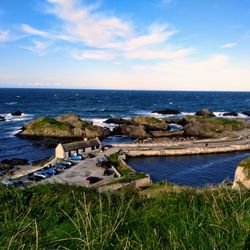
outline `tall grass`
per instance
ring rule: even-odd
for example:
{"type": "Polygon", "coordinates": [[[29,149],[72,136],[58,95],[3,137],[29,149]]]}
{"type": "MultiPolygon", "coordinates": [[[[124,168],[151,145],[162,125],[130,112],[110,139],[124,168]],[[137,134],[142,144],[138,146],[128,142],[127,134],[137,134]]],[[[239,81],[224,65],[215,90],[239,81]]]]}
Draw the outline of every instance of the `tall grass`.
{"type": "Polygon", "coordinates": [[[136,191],[122,191],[110,194],[99,194],[92,190],[62,185],[42,185],[21,190],[8,189],[4,187],[0,187],[0,249],[108,249],[248,249],[250,245],[250,191],[235,191],[223,188],[200,190],[185,189],[181,192],[160,192],[152,198],[146,198],[136,191]]]}

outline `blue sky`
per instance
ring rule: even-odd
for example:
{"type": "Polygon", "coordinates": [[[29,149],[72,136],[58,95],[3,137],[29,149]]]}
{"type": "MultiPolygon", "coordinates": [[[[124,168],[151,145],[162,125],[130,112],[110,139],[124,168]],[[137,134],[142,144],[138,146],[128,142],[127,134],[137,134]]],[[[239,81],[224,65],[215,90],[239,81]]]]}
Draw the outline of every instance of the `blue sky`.
{"type": "Polygon", "coordinates": [[[83,88],[130,89],[187,90],[237,90],[250,91],[250,0],[142,0],[138,1],[130,0],[102,0],[98,1],[82,0],[9,0],[0,2],[0,87],[26,87],[83,88]]]}

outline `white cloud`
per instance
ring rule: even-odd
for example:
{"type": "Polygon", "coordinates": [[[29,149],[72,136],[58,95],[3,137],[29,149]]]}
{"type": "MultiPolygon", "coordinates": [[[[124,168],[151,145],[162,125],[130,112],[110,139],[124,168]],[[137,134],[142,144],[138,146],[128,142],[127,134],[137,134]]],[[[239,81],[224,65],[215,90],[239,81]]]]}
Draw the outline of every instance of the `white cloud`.
{"type": "MultiPolygon", "coordinates": [[[[37,29],[27,24],[23,24],[22,28],[27,35],[39,37],[53,42],[62,41],[70,43],[71,49],[69,49],[71,55],[78,60],[90,59],[95,60],[111,60],[118,57],[121,59],[141,59],[145,60],[166,59],[173,59],[185,57],[191,53],[191,48],[186,48],[170,49],[166,44],[171,37],[178,32],[168,24],[154,24],[149,26],[147,32],[143,34],[136,32],[133,25],[113,15],[109,15],[105,14],[100,11],[100,5],[96,4],[92,5],[82,5],[76,0],[46,0],[50,5],[49,12],[57,17],[61,21],[60,29],[55,31],[45,31],[37,29]],[[84,49],[79,49],[80,46],[84,49]]],[[[27,47],[31,51],[40,51],[36,43],[34,48],[27,47]]]]}
{"type": "Polygon", "coordinates": [[[0,43],[2,43],[6,42],[10,40],[10,31],[8,30],[0,30],[0,43]]]}
{"type": "Polygon", "coordinates": [[[135,49],[147,46],[160,44],[163,43],[176,33],[177,33],[177,30],[169,29],[168,25],[164,25],[166,24],[162,25],[152,25],[149,29],[149,33],[145,35],[135,37],[129,40],[126,44],[126,49],[129,50],[135,50],[135,49]]]}
{"type": "Polygon", "coordinates": [[[141,49],[143,50],[138,50],[127,52],[125,55],[126,58],[133,59],[140,59],[149,60],[162,59],[169,60],[185,58],[186,57],[192,53],[192,50],[190,49],[179,49],[175,50],[167,49],[153,49],[155,50],[145,49],[146,50],[141,49]]]}
{"type": "Polygon", "coordinates": [[[134,73],[130,75],[130,81],[138,87],[146,89],[156,89],[189,90],[249,90],[250,82],[250,67],[238,67],[231,64],[231,60],[227,55],[217,54],[201,60],[174,60],[168,63],[160,63],[150,66],[144,64],[134,65],[134,73]]]}
{"type": "Polygon", "coordinates": [[[44,56],[46,55],[51,44],[51,42],[46,41],[32,40],[31,43],[31,45],[19,46],[22,48],[31,52],[36,55],[40,56],[44,56]]]}
{"type": "Polygon", "coordinates": [[[44,31],[42,31],[38,29],[34,28],[27,24],[22,24],[22,29],[27,33],[31,35],[38,36],[46,38],[50,38],[51,37],[49,33],[44,31]]]}
{"type": "Polygon", "coordinates": [[[88,59],[93,60],[111,60],[115,58],[117,56],[114,54],[109,52],[103,51],[86,51],[82,52],[74,52],[72,55],[75,59],[80,60],[84,60],[88,59]]]}
{"type": "Polygon", "coordinates": [[[124,21],[119,18],[115,16],[109,16],[97,11],[99,6],[95,4],[86,6],[80,5],[78,1],[74,0],[48,0],[46,1],[53,5],[49,12],[52,13],[63,22],[64,32],[73,37],[84,44],[98,48],[116,48],[121,46],[120,41],[125,38],[129,37],[132,29],[129,23],[124,21]]]}
{"type": "Polygon", "coordinates": [[[223,44],[219,47],[222,48],[226,48],[224,49],[236,47],[237,45],[237,43],[235,43],[231,42],[233,43],[229,43],[223,44]]]}

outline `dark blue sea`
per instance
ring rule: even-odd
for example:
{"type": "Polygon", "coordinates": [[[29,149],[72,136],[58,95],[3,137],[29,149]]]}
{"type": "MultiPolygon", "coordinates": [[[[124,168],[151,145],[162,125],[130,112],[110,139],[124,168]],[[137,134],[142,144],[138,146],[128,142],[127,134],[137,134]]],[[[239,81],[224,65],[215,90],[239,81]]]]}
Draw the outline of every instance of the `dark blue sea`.
{"type": "MultiPolygon", "coordinates": [[[[168,108],[180,110],[183,114],[189,113],[193,113],[202,108],[208,108],[220,116],[225,112],[234,111],[238,112],[241,117],[244,117],[241,112],[250,110],[250,92],[198,92],[152,91],[127,91],[105,90],[82,90],[50,89],[0,89],[0,115],[5,117],[6,121],[0,123],[0,161],[4,159],[16,157],[21,158],[25,158],[32,161],[43,159],[53,154],[54,149],[43,145],[37,140],[22,139],[15,136],[15,135],[25,123],[40,116],[45,116],[54,117],[62,114],[71,113],[75,113],[79,115],[84,119],[88,119],[101,126],[109,126],[104,123],[105,119],[115,117],[120,117],[127,118],[138,115],[151,115],[158,116],[150,113],[155,110],[168,108]],[[15,117],[9,114],[19,110],[25,113],[20,117],[15,117]]],[[[115,138],[109,140],[121,140],[115,138]]]]}

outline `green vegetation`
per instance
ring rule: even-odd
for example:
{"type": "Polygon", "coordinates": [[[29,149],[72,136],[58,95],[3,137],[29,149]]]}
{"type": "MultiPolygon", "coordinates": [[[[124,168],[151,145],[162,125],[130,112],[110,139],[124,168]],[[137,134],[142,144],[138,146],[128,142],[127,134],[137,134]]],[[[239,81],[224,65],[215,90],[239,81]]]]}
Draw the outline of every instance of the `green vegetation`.
{"type": "Polygon", "coordinates": [[[142,116],[138,116],[134,118],[133,117],[133,121],[138,124],[153,126],[158,126],[156,127],[160,126],[165,128],[166,126],[167,125],[165,120],[158,119],[154,117],[146,117],[142,116]]]}
{"type": "MultiPolygon", "coordinates": [[[[113,193],[99,194],[94,191],[83,188],[63,185],[40,185],[18,190],[0,187],[0,249],[108,249],[192,249],[250,249],[250,214],[250,191],[243,190],[239,192],[229,189],[220,188],[213,190],[203,190],[185,189],[181,192],[164,192],[151,198],[146,198],[136,191],[122,191],[113,193]]],[[[158,184],[158,189],[164,184],[158,184]]]]}
{"type": "Polygon", "coordinates": [[[34,121],[33,121],[30,123],[31,127],[31,129],[35,130],[40,129],[44,129],[42,128],[48,127],[56,129],[64,130],[68,130],[70,127],[66,124],[62,122],[55,120],[57,119],[46,117],[42,117],[38,119],[34,121]]]}
{"type": "Polygon", "coordinates": [[[125,166],[124,165],[120,163],[119,158],[121,151],[118,152],[113,154],[109,156],[109,159],[114,167],[115,167],[122,176],[122,178],[120,178],[109,183],[110,185],[120,183],[129,183],[134,181],[140,179],[147,177],[148,176],[144,173],[135,172],[132,168],[125,166]]]}
{"type": "Polygon", "coordinates": [[[119,166],[119,160],[118,160],[121,153],[121,151],[119,151],[115,153],[110,155],[108,158],[111,162],[114,167],[118,168],[119,166]]]}
{"type": "Polygon", "coordinates": [[[197,121],[203,123],[209,123],[214,126],[221,127],[219,126],[225,127],[225,126],[229,127],[233,130],[236,130],[244,128],[245,124],[245,121],[240,119],[230,119],[224,118],[210,117],[196,116],[186,115],[185,118],[188,122],[195,121],[197,121]]]}

